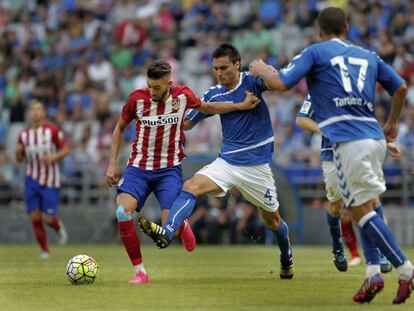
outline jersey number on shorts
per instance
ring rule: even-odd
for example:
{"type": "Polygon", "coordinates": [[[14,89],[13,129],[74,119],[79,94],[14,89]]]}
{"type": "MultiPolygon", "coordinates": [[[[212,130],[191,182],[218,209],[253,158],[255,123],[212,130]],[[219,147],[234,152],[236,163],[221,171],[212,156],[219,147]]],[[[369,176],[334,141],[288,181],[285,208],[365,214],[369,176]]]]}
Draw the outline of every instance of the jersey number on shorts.
{"type": "MultiPolygon", "coordinates": [[[[339,66],[343,87],[346,92],[352,92],[352,88],[350,76],[347,65],[345,64],[345,60],[343,56],[336,56],[330,60],[332,66],[338,65],[339,66]]],[[[366,59],[353,57],[348,57],[347,60],[348,64],[351,65],[360,66],[358,75],[357,86],[360,93],[363,90],[368,66],[368,62],[366,59]]]]}

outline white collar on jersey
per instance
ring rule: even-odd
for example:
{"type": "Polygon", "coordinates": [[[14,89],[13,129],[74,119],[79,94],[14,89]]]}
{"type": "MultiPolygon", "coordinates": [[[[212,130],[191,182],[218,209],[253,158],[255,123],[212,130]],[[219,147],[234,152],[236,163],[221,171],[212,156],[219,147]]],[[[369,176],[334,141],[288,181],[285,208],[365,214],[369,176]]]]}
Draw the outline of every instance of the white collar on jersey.
{"type": "MultiPolygon", "coordinates": [[[[233,92],[238,89],[241,84],[242,84],[243,76],[243,72],[240,72],[239,77],[239,81],[237,85],[232,89],[230,89],[224,93],[220,95],[224,95],[229,94],[233,92]]],[[[225,89],[225,87],[221,85],[224,89],[225,89]]]]}

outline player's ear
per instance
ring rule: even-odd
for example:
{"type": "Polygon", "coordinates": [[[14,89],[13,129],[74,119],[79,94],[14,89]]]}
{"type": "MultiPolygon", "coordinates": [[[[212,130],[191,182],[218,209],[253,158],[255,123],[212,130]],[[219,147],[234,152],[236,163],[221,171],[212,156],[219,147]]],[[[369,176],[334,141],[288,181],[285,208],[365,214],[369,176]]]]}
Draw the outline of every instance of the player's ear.
{"type": "Polygon", "coordinates": [[[347,22],[345,25],[344,32],[345,38],[349,37],[348,36],[349,30],[349,26],[347,22]]]}
{"type": "Polygon", "coordinates": [[[168,83],[169,86],[172,86],[173,82],[172,80],[169,80],[168,83]]]}

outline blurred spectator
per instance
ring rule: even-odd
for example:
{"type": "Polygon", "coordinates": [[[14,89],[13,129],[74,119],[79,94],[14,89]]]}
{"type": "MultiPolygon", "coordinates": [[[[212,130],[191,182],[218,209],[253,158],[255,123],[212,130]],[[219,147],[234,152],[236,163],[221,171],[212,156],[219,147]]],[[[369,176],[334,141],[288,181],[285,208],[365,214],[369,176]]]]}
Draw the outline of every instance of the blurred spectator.
{"type": "MultiPolygon", "coordinates": [[[[67,167],[78,171],[78,175],[85,176],[79,166],[90,158],[94,165],[90,167],[92,182],[99,185],[101,176],[100,163],[105,160],[105,150],[109,148],[110,132],[129,93],[135,89],[146,86],[146,66],[153,58],[164,58],[172,64],[172,81],[177,84],[186,83],[201,97],[206,90],[215,84],[211,67],[211,53],[217,45],[224,41],[232,41],[241,51],[244,69],[252,59],[261,58],[278,69],[282,67],[304,47],[318,41],[318,32],[314,24],[319,9],[333,1],[295,0],[290,1],[270,0],[253,1],[247,0],[185,0],[115,0],[93,1],[57,0],[39,1],[9,0],[0,2],[0,106],[2,121],[0,126],[1,144],[6,145],[7,162],[11,160],[16,137],[26,119],[25,108],[30,99],[39,98],[45,103],[50,117],[62,124],[74,149],[73,155],[65,161],[67,167]]],[[[338,0],[334,4],[345,8],[348,13],[350,25],[349,39],[375,51],[408,81],[408,97],[398,141],[404,150],[403,161],[410,161],[408,165],[414,167],[413,141],[414,105],[414,1],[351,1],[338,0]]],[[[306,82],[302,81],[299,86],[287,93],[265,92],[264,96],[269,106],[276,137],[275,162],[284,166],[303,165],[311,169],[319,165],[318,147],[320,136],[297,130],[293,124],[297,110],[307,92],[306,82]]],[[[217,154],[221,138],[219,119],[215,117],[206,120],[187,133],[187,155],[217,154]]],[[[378,86],[376,115],[381,123],[385,120],[391,103],[389,95],[378,86]]],[[[135,134],[135,128],[130,126],[125,135],[130,141],[135,134]]],[[[126,154],[130,146],[126,144],[120,154],[126,154]]],[[[240,208],[245,215],[249,215],[249,208],[240,208]]]]}

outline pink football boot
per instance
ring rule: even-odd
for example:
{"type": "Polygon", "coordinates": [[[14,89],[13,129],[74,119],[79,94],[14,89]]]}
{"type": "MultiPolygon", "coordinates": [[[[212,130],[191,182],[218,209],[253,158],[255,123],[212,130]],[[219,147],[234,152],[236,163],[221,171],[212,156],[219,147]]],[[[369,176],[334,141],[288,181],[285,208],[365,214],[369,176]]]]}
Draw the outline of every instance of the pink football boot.
{"type": "Polygon", "coordinates": [[[130,280],[127,282],[131,284],[144,283],[148,283],[150,279],[149,276],[142,271],[138,271],[131,280],[130,280]]]}

